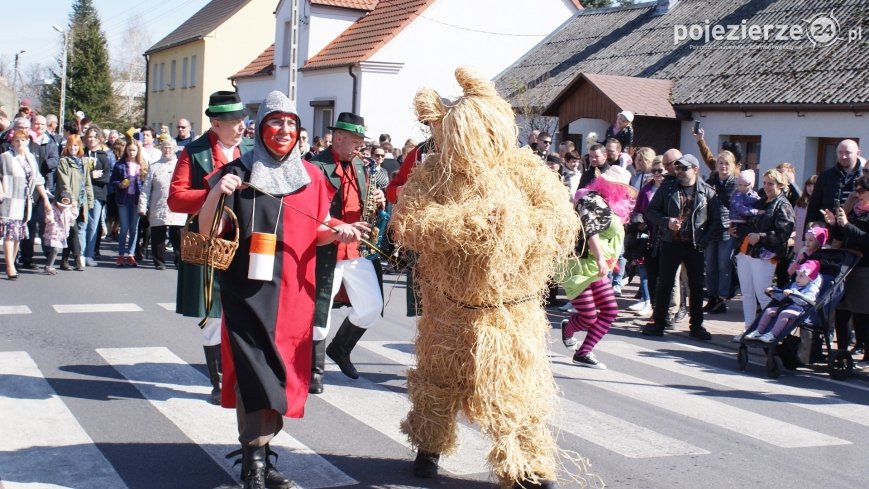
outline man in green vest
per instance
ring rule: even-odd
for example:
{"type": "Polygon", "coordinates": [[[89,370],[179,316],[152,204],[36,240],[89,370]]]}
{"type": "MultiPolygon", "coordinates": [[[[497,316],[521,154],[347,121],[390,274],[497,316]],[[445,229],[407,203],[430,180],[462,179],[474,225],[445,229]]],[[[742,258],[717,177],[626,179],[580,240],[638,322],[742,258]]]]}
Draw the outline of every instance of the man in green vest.
{"type": "MultiPolygon", "coordinates": [[[[219,91],[212,94],[205,114],[210,118],[210,129],[200,137],[188,144],[180,154],[172,179],[168,204],[171,211],[193,215],[199,211],[207,195],[205,177],[213,171],[236,159],[251,149],[253,145],[250,140],[243,139],[245,110],[238,93],[227,91],[219,91]]],[[[179,266],[176,297],[176,312],[185,316],[201,318],[207,314],[209,318],[202,330],[202,337],[206,361],[212,386],[211,400],[212,404],[220,404],[221,394],[220,382],[221,314],[217,281],[214,282],[212,295],[215,299],[210,310],[206,312],[203,299],[205,276],[203,267],[180,262],[179,266]]]]}
{"type": "MultiPolygon", "coordinates": [[[[312,371],[309,393],[322,394],[325,356],[329,356],[349,378],[357,379],[359,375],[350,358],[350,353],[366,330],[379,320],[383,312],[382,274],[379,257],[367,258],[358,241],[350,243],[335,243],[318,247],[316,269],[316,302],[314,320],[312,371]],[[333,300],[343,286],[351,305],[350,311],[327,348],[324,343],[329,331],[333,300]]],[[[357,154],[364,145],[365,132],[364,119],[356,114],[341,112],[334,126],[328,128],[333,131],[333,143],[314,157],[312,163],[320,167],[335,192],[330,209],[330,217],[352,225],[365,235],[372,227],[362,219],[367,203],[381,208],[386,204],[382,190],[376,189],[369,197],[365,163],[357,154]]]]}

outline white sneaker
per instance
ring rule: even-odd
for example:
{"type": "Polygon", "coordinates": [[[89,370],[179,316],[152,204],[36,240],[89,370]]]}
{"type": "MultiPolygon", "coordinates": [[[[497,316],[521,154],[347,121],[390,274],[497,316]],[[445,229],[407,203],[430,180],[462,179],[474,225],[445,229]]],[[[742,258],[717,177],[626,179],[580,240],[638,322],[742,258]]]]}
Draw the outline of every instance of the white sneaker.
{"type": "Polygon", "coordinates": [[[743,337],[746,339],[756,339],[760,338],[761,334],[756,331],[758,330],[754,330],[743,337]]]}
{"type": "Polygon", "coordinates": [[[766,343],[771,343],[775,342],[775,336],[770,332],[769,332],[762,335],[757,339],[760,341],[766,343]]]}
{"type": "Polygon", "coordinates": [[[564,312],[571,313],[571,314],[576,312],[576,310],[575,310],[570,302],[568,302],[562,306],[559,307],[559,310],[564,312]]]}
{"type": "Polygon", "coordinates": [[[641,311],[649,307],[650,303],[649,301],[640,301],[632,305],[627,308],[629,311],[636,312],[641,311]]]}
{"type": "Polygon", "coordinates": [[[732,338],[732,342],[738,343],[742,341],[744,334],[745,336],[745,332],[742,332],[736,335],[732,338]]]}
{"type": "Polygon", "coordinates": [[[615,296],[617,297],[621,297],[622,295],[622,290],[620,285],[613,285],[612,288],[615,296]]]}

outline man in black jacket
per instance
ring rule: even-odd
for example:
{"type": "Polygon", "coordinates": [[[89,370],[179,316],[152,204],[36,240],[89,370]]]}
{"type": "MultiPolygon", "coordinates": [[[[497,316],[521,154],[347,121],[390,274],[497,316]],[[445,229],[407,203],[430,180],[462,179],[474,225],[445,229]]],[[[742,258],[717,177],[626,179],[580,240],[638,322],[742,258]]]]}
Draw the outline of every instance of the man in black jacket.
{"type": "Polygon", "coordinates": [[[834,211],[836,207],[843,205],[855,188],[855,180],[861,176],[862,166],[860,158],[861,153],[859,147],[855,141],[847,139],[840,142],[837,148],[837,165],[823,171],[819,174],[807,208],[805,229],[808,229],[811,222],[824,221],[823,210],[827,209],[834,211]]]}
{"type": "Polygon", "coordinates": [[[685,154],[676,161],[674,167],[677,177],[675,181],[665,181],[652,198],[646,216],[660,228],[662,245],[659,250],[659,277],[655,300],[654,323],[642,328],[642,334],[650,336],[662,336],[666,325],[667,308],[662,306],[668,303],[680,262],[686,267],[690,292],[690,336],[702,340],[712,339],[710,333],[702,326],[703,318],[702,308],[705,266],[704,250],[713,232],[721,228],[718,196],[714,189],[705,183],[699,175],[700,169],[698,160],[693,155],[685,154]]]}
{"type": "MultiPolygon", "coordinates": [[[[40,171],[45,180],[45,189],[51,199],[55,190],[55,175],[59,160],[58,143],[47,131],[46,120],[45,116],[37,115],[32,122],[32,129],[36,134],[30,144],[30,152],[34,155],[40,171]]],[[[20,251],[21,269],[38,269],[34,262],[34,237],[40,237],[44,234],[45,222],[45,212],[43,206],[34,204],[31,219],[27,222],[29,238],[21,240],[20,251]]],[[[47,254],[47,248],[44,242],[42,246],[43,252],[47,254]]]]}

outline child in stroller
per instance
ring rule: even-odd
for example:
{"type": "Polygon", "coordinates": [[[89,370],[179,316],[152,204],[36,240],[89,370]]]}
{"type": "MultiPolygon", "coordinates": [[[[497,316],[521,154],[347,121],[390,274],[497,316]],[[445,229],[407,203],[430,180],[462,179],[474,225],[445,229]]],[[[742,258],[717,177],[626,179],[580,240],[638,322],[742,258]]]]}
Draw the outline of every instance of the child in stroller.
{"type": "Polygon", "coordinates": [[[797,267],[795,280],[784,290],[771,287],[765,290],[778,303],[778,307],[768,307],[761,313],[761,317],[757,321],[757,328],[744,336],[746,340],[758,340],[765,343],[773,343],[782,333],[804,310],[806,306],[813,306],[821,287],[820,264],[817,260],[809,260],[797,267]]]}

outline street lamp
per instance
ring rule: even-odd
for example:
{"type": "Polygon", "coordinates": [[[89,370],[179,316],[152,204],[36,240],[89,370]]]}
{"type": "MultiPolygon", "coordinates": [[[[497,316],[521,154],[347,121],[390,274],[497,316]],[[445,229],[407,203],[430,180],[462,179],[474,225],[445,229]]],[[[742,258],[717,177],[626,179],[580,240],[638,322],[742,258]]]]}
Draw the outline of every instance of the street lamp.
{"type": "Polygon", "coordinates": [[[21,50],[15,54],[14,61],[13,89],[15,95],[16,101],[20,108],[20,98],[18,92],[18,85],[19,63],[19,56],[27,51],[21,50]]]}
{"type": "Polygon", "coordinates": [[[52,25],[53,29],[63,34],[64,38],[62,56],[62,67],[61,86],[59,114],[58,113],[59,121],[59,126],[58,130],[61,131],[64,125],[65,105],[65,92],[66,88],[67,66],[68,45],[69,31],[63,29],[57,25],[52,25]]]}

